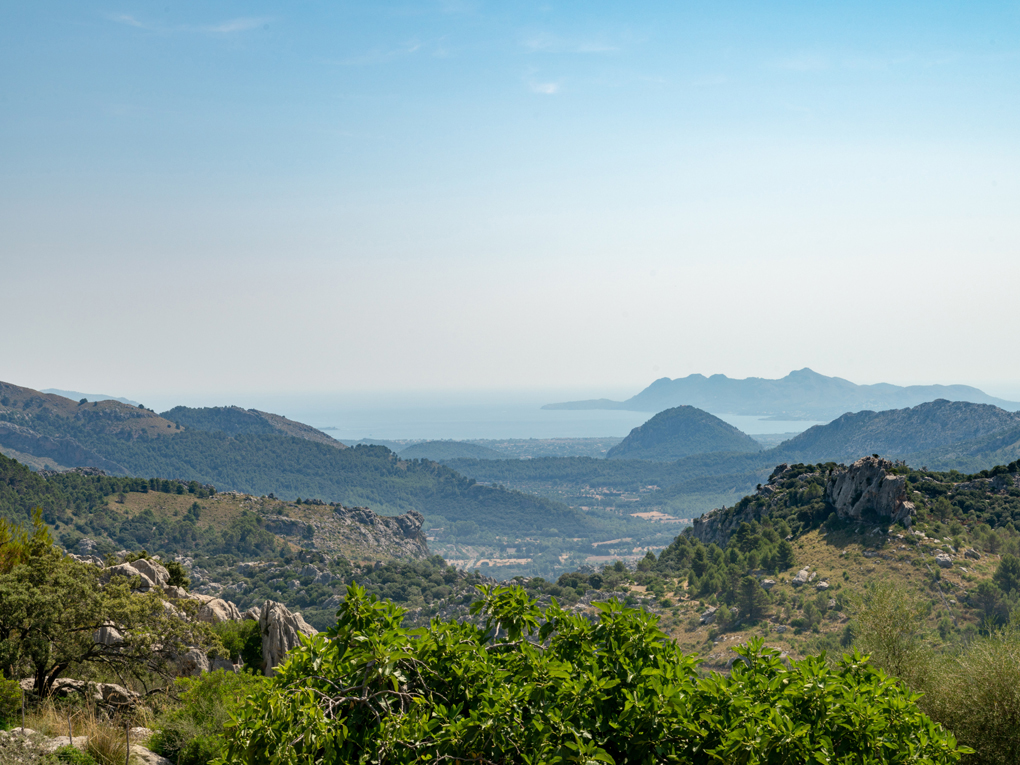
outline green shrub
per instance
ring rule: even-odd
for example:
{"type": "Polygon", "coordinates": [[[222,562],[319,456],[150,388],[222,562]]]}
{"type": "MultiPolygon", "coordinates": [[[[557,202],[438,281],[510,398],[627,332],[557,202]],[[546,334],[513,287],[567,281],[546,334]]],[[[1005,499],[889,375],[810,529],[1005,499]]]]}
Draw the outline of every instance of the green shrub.
{"type": "Polygon", "coordinates": [[[17,680],[10,680],[0,676],[0,730],[13,726],[18,719],[21,707],[22,690],[17,680]]]}
{"type": "Polygon", "coordinates": [[[245,698],[265,681],[261,675],[245,673],[236,674],[220,670],[192,678],[180,678],[174,682],[180,697],[180,704],[161,715],[155,724],[156,731],[149,743],[152,751],[170,759],[179,765],[205,765],[213,759],[222,747],[224,726],[240,707],[245,698]]]}
{"type": "Polygon", "coordinates": [[[686,655],[658,628],[655,616],[611,602],[594,604],[601,616],[594,623],[553,603],[543,611],[521,588],[486,587],[471,611],[486,618],[484,627],[436,619],[427,630],[405,630],[401,608],[369,598],[361,588],[350,586],[333,629],[304,641],[238,711],[238,725],[230,730],[224,764],[294,765],[320,762],[681,763],[953,763],[961,757],[954,738],[918,710],[915,697],[856,652],[830,664],[823,655],[785,665],[758,637],[736,651],[742,656],[730,676],[699,676],[697,659],[686,655]]]}
{"type": "Polygon", "coordinates": [[[212,630],[219,638],[229,658],[234,662],[243,661],[246,669],[255,672],[262,672],[263,655],[261,630],[258,622],[250,619],[237,622],[227,621],[213,625],[212,630]]]}
{"type": "Polygon", "coordinates": [[[55,750],[54,755],[58,761],[70,765],[99,765],[95,759],[90,754],[70,745],[64,745],[55,750]]]}
{"type": "Polygon", "coordinates": [[[986,765],[1005,765],[1020,762],[1020,630],[1014,625],[997,630],[988,635],[977,636],[955,655],[943,656],[916,689],[925,693],[920,703],[927,713],[953,731],[962,744],[972,747],[976,753],[966,761],[986,765]]]}

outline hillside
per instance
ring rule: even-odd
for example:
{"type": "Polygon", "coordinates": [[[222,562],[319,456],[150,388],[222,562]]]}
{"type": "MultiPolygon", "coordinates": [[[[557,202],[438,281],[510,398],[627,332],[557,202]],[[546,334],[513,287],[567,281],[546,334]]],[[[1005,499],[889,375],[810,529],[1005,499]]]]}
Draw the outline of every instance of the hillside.
{"type": "Polygon", "coordinates": [[[941,399],[910,408],[878,412],[868,411],[847,413],[830,423],[813,427],[776,447],[772,453],[777,461],[833,461],[852,460],[866,454],[876,453],[903,458],[921,452],[925,452],[971,441],[1020,427],[1020,415],[991,405],[948,401],[941,399]]]}
{"type": "Polygon", "coordinates": [[[436,461],[443,461],[455,459],[501,459],[505,456],[492,449],[473,443],[454,441],[436,440],[419,442],[402,449],[398,453],[402,459],[426,459],[436,461]]]}
{"type": "Polygon", "coordinates": [[[286,418],[282,416],[253,409],[245,409],[235,406],[224,407],[192,408],[179,406],[161,414],[161,416],[186,428],[215,432],[221,432],[231,436],[246,434],[266,434],[273,433],[291,436],[325,444],[342,449],[348,447],[318,429],[286,418]]]}
{"type": "Polygon", "coordinates": [[[799,419],[829,421],[847,412],[904,408],[937,399],[989,404],[1013,411],[1020,410],[1020,403],[998,399],[970,386],[954,385],[899,386],[888,384],[858,385],[841,378],[823,376],[805,367],[780,379],[751,378],[735,380],[719,374],[708,377],[698,374],[676,379],[660,378],[636,395],[622,402],[601,399],[545,405],[549,409],[622,409],[636,411],[658,412],[681,405],[690,405],[710,412],[773,417],[777,419],[799,419]]]}
{"type": "MultiPolygon", "coordinates": [[[[92,465],[116,474],[192,480],[254,495],[275,495],[284,499],[312,498],[354,506],[370,506],[378,512],[397,515],[413,510],[454,522],[473,522],[488,533],[514,537],[540,533],[548,527],[575,537],[585,534],[592,527],[583,514],[547,499],[479,484],[429,460],[402,461],[384,447],[343,448],[323,433],[320,441],[277,432],[229,433],[182,426],[152,412],[111,401],[83,404],[4,383],[0,389],[0,446],[69,467],[92,465]]],[[[292,427],[291,423],[232,409],[176,411],[175,417],[194,417],[199,423],[234,421],[241,427],[292,427]]]]}
{"type": "Polygon", "coordinates": [[[992,579],[1004,554],[1020,555],[1020,535],[1013,524],[1020,521],[1020,461],[972,475],[914,470],[870,457],[854,465],[779,465],[756,491],[729,507],[718,508],[682,533],[657,556],[650,554],[632,571],[609,566],[596,574],[581,572],[562,576],[557,584],[591,595],[591,589],[625,589],[647,608],[664,614],[667,630],[686,649],[704,652],[708,665],[725,668],[732,659],[731,649],[756,634],[795,657],[826,650],[838,652],[847,644],[848,605],[866,585],[892,581],[901,592],[933,605],[922,627],[939,642],[976,634],[986,618],[1001,624],[1020,601],[1020,580],[992,579]],[[755,586],[743,587],[751,576],[755,586]]]}
{"type": "Polygon", "coordinates": [[[660,412],[642,425],[633,429],[621,443],[609,450],[607,459],[636,459],[671,462],[693,454],[720,452],[751,452],[760,451],[760,444],[733,426],[709,413],[691,406],[680,406],[660,412]]]}

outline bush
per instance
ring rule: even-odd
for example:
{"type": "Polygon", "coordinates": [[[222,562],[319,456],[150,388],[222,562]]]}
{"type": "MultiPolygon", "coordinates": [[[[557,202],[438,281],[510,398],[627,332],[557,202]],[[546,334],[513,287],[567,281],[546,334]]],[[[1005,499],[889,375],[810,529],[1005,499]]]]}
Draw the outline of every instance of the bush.
{"type": "Polygon", "coordinates": [[[90,733],[86,747],[85,754],[99,765],[121,765],[126,762],[127,746],[123,730],[101,726],[97,726],[90,733]]]}
{"type": "Polygon", "coordinates": [[[262,672],[263,650],[261,632],[257,621],[247,619],[239,622],[226,621],[213,625],[212,630],[219,638],[230,660],[236,663],[242,661],[246,670],[254,672],[262,672]]]}
{"type": "Polygon", "coordinates": [[[220,670],[192,678],[180,678],[175,681],[175,690],[179,693],[181,703],[160,716],[155,726],[156,731],[149,743],[152,751],[170,759],[179,765],[207,765],[219,752],[223,743],[223,730],[231,715],[236,713],[247,696],[265,680],[261,675],[242,673],[236,674],[220,670]]]}
{"type": "Polygon", "coordinates": [[[18,718],[21,707],[22,690],[17,680],[10,680],[0,676],[0,730],[4,730],[14,725],[18,718]]]}
{"type": "Polygon", "coordinates": [[[594,604],[601,616],[595,623],[553,604],[544,610],[520,588],[486,587],[471,611],[485,618],[485,627],[436,619],[427,631],[402,628],[403,610],[390,603],[380,603],[352,585],[338,613],[337,626],[302,643],[241,709],[222,756],[224,765],[335,762],[573,762],[577,763],[728,762],[954,763],[961,757],[954,739],[917,709],[916,698],[857,653],[830,664],[823,655],[785,665],[758,637],[737,651],[743,659],[729,676],[699,676],[697,659],[686,655],[658,628],[655,616],[611,602],[594,604]]]}
{"type": "Polygon", "coordinates": [[[920,702],[925,711],[952,731],[962,743],[971,747],[977,752],[968,762],[996,765],[1020,762],[1020,644],[1020,628],[1009,626],[973,640],[955,656],[942,657],[935,669],[925,677],[925,683],[916,689],[925,692],[920,702]]]}
{"type": "Polygon", "coordinates": [[[90,754],[70,745],[64,745],[55,750],[54,755],[58,761],[72,765],[98,765],[97,761],[90,754]]]}

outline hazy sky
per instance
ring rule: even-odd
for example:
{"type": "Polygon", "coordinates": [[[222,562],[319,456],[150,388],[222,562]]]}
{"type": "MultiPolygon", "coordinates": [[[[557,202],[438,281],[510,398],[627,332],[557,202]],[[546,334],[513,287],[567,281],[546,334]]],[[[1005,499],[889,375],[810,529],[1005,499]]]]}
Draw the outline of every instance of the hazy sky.
{"type": "Polygon", "coordinates": [[[0,256],[2,263],[0,379],[34,387],[59,387],[120,394],[442,389],[643,387],[654,378],[699,372],[776,377],[805,366],[860,382],[960,382],[1020,390],[1017,331],[1020,327],[1020,4],[1011,3],[765,3],[201,2],[50,2],[0,3],[0,256]]]}

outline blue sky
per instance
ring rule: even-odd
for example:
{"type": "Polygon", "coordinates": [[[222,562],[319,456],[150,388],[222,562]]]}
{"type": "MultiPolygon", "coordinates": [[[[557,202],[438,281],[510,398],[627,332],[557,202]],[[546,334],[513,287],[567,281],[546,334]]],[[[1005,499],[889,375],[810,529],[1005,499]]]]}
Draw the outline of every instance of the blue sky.
{"type": "Polygon", "coordinates": [[[0,318],[20,331],[4,339],[3,380],[139,396],[151,391],[318,391],[642,386],[656,377],[719,373],[773,377],[804,366],[862,382],[960,382],[1020,390],[1014,356],[1020,189],[1020,5],[1013,3],[340,3],[34,2],[0,7],[0,245],[7,287],[0,318]],[[151,351],[113,363],[83,338],[151,351]],[[208,362],[167,366],[158,348],[208,362]]]}

